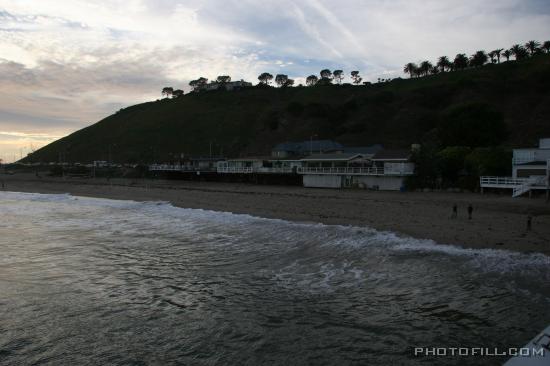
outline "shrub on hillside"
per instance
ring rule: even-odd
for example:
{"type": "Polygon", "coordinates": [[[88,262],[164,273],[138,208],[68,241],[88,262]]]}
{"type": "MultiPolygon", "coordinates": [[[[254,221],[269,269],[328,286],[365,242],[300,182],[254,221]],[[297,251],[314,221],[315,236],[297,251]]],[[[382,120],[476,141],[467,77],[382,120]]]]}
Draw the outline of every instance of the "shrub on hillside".
{"type": "Polygon", "coordinates": [[[469,103],[454,108],[441,119],[438,128],[438,134],[443,146],[457,146],[480,147],[495,146],[503,142],[507,136],[507,129],[503,119],[502,114],[490,107],[489,105],[481,103],[469,103]]]}
{"type": "Polygon", "coordinates": [[[470,174],[477,177],[485,175],[496,176],[511,176],[511,166],[512,152],[504,148],[498,147],[496,148],[479,148],[475,149],[465,157],[465,166],[470,174]]]}

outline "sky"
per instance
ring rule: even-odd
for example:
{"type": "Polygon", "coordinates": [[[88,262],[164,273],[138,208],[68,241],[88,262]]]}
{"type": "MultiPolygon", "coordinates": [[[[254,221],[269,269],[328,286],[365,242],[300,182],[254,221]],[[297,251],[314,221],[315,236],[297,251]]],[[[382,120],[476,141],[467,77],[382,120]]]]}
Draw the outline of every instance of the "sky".
{"type": "Polygon", "coordinates": [[[309,74],[318,74],[321,69],[343,69],[348,77],[351,70],[359,70],[364,80],[375,81],[379,78],[403,77],[403,65],[409,61],[435,60],[440,56],[503,48],[533,39],[543,41],[550,39],[550,0],[219,0],[0,0],[0,159],[9,163],[52,141],[98,121],[123,107],[160,98],[162,86],[170,86],[188,91],[188,82],[201,76],[212,79],[219,75],[230,75],[233,80],[244,79],[256,83],[259,73],[286,74],[300,84],[309,74]]]}

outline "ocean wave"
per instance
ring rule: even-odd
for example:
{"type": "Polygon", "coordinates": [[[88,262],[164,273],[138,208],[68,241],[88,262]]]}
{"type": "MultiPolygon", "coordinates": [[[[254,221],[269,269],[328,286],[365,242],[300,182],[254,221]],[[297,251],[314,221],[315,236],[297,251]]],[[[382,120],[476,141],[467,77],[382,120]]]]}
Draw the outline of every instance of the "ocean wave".
{"type": "MultiPolygon", "coordinates": [[[[279,219],[263,218],[250,215],[199,209],[181,208],[164,201],[146,201],[120,200],[75,196],[68,194],[49,194],[10,192],[0,192],[0,202],[5,213],[25,215],[52,213],[52,208],[48,206],[41,207],[36,205],[30,207],[24,202],[36,202],[60,204],[77,212],[81,209],[88,210],[92,208],[100,209],[131,210],[134,215],[142,216],[138,220],[146,219],[149,227],[140,226],[125,216],[114,218],[88,217],[85,221],[69,217],[58,223],[61,228],[72,225],[90,225],[94,228],[111,229],[104,232],[106,236],[113,234],[138,235],[145,233],[157,233],[167,235],[184,231],[188,234],[199,234],[211,241],[219,244],[238,245],[237,237],[249,235],[256,237],[258,243],[275,241],[284,242],[294,246],[308,245],[345,250],[376,250],[378,255],[406,253],[425,255],[429,254],[461,259],[467,263],[484,271],[505,273],[514,272],[535,271],[550,279],[550,257],[540,253],[523,253],[501,249],[475,249],[440,243],[427,239],[418,239],[387,231],[379,231],[369,227],[365,227],[296,222],[279,219]]],[[[47,224],[57,226],[56,222],[53,218],[47,224]]],[[[242,250],[246,250],[246,244],[242,244],[242,250]]]]}

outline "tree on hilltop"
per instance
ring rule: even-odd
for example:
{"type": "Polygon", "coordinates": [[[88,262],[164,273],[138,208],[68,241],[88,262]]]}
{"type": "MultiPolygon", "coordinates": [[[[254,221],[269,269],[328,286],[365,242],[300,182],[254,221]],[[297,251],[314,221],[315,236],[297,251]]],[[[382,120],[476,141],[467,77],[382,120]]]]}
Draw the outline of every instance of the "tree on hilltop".
{"type": "Polygon", "coordinates": [[[438,60],[436,65],[440,68],[441,72],[444,72],[448,70],[450,71],[452,68],[452,63],[447,56],[440,56],[438,60]]]}
{"type": "Polygon", "coordinates": [[[509,50],[504,50],[502,53],[502,54],[506,59],[506,61],[510,61],[509,60],[512,55],[512,52],[509,50]]]}
{"type": "Polygon", "coordinates": [[[527,50],[522,46],[518,44],[514,44],[510,49],[510,52],[513,54],[516,59],[517,60],[521,60],[527,58],[528,54],[527,50]]]}
{"type": "Polygon", "coordinates": [[[277,74],[275,77],[275,83],[280,87],[285,86],[285,85],[288,81],[288,75],[282,74],[277,74]]]}
{"type": "Polygon", "coordinates": [[[495,51],[491,51],[487,53],[487,55],[490,59],[491,63],[496,63],[496,55],[495,51]]]}
{"type": "Polygon", "coordinates": [[[184,95],[184,91],[180,89],[179,89],[172,91],[172,97],[174,98],[178,98],[184,95]]]}
{"type": "Polygon", "coordinates": [[[469,65],[473,67],[479,67],[484,65],[488,61],[488,57],[485,51],[481,50],[476,52],[476,53],[472,55],[469,61],[469,65]]]}
{"type": "Polygon", "coordinates": [[[531,55],[534,55],[536,53],[540,46],[540,43],[534,40],[530,40],[532,41],[529,41],[525,44],[525,48],[529,51],[531,55]]]}
{"type": "Polygon", "coordinates": [[[357,85],[361,83],[362,79],[363,78],[359,75],[359,71],[351,71],[351,76],[353,83],[357,85]]]}
{"type": "Polygon", "coordinates": [[[419,72],[424,75],[427,76],[432,68],[433,67],[430,61],[422,61],[419,66],[419,72]]]}
{"type": "Polygon", "coordinates": [[[225,84],[231,82],[231,77],[227,75],[221,75],[216,78],[216,82],[220,84],[225,84]]]}
{"type": "Polygon", "coordinates": [[[410,78],[417,76],[418,72],[418,66],[414,63],[410,62],[405,65],[403,70],[405,74],[409,74],[410,78]]]}
{"type": "Polygon", "coordinates": [[[171,87],[163,87],[161,95],[167,98],[171,96],[172,96],[174,89],[171,87]]]}
{"type": "Polygon", "coordinates": [[[273,75],[269,73],[265,72],[258,76],[258,79],[262,85],[269,85],[269,82],[273,79],[273,75]]]}
{"type": "Polygon", "coordinates": [[[207,83],[208,81],[209,80],[203,77],[198,78],[198,79],[190,81],[189,84],[193,89],[195,91],[202,89],[207,83]]]}
{"type": "Polygon", "coordinates": [[[496,50],[492,51],[496,57],[497,59],[497,63],[500,63],[500,58],[503,51],[503,49],[501,48],[497,49],[494,49],[496,50]]]}
{"type": "Polygon", "coordinates": [[[335,81],[339,84],[341,84],[344,77],[344,75],[343,70],[334,70],[333,73],[333,77],[335,81]]]}
{"type": "Polygon", "coordinates": [[[306,78],[306,85],[308,86],[312,86],[316,85],[318,81],[318,77],[315,75],[311,75],[306,78]]]}
{"type": "Polygon", "coordinates": [[[461,53],[456,55],[454,61],[453,60],[453,65],[454,69],[458,69],[461,70],[465,69],[468,65],[468,57],[463,53],[461,53]]]}
{"type": "Polygon", "coordinates": [[[328,69],[324,69],[320,71],[320,80],[317,82],[325,84],[330,84],[332,81],[332,72],[328,69]]]}
{"type": "Polygon", "coordinates": [[[550,41],[546,41],[542,44],[541,48],[547,52],[548,53],[550,53],[550,41]]]}

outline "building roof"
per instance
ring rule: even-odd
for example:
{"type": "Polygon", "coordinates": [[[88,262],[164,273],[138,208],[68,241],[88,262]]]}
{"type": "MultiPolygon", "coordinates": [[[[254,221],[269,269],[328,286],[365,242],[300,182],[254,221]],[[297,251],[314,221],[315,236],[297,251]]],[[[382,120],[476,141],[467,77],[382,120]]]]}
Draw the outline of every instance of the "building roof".
{"type": "Polygon", "coordinates": [[[389,150],[385,149],[376,153],[372,158],[372,160],[376,161],[376,160],[380,161],[391,160],[409,160],[411,156],[411,151],[409,150],[404,149],[400,150],[389,150]]]}
{"type": "Polygon", "coordinates": [[[356,158],[362,158],[363,156],[362,154],[352,153],[330,153],[328,154],[314,154],[306,157],[301,161],[347,161],[352,160],[356,158]]]}

